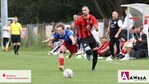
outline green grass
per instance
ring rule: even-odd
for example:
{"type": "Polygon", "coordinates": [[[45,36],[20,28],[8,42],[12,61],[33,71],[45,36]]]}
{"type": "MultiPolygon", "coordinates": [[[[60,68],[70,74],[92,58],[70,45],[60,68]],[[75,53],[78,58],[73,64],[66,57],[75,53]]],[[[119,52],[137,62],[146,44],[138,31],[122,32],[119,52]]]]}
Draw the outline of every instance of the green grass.
{"type": "MultiPolygon", "coordinates": [[[[58,70],[58,56],[48,56],[47,53],[48,49],[46,48],[39,49],[35,48],[23,48],[25,49],[21,49],[18,56],[14,55],[13,51],[12,50],[8,52],[1,52],[0,55],[0,70],[31,70],[32,72],[32,80],[31,84],[118,84],[117,78],[118,74],[118,70],[125,70],[123,69],[132,70],[149,70],[149,65],[148,67],[149,61],[146,59],[133,60],[125,61],[115,60],[111,62],[108,62],[104,60],[99,60],[96,69],[95,73],[91,71],[91,61],[88,61],[84,59],[77,59],[74,57],[73,57],[70,59],[65,59],[65,68],[69,68],[73,70],[74,74],[73,78],[69,79],[63,77],[62,72],[58,70]]],[[[0,83],[0,84],[4,84],[5,83],[0,83]]],[[[24,84],[26,83],[21,83],[24,84]]]]}

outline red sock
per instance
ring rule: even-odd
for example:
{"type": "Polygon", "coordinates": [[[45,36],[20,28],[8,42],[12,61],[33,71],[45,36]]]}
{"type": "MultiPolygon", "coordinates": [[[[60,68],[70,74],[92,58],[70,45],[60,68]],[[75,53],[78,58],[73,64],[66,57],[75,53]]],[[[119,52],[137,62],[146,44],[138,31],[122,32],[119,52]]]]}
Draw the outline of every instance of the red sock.
{"type": "Polygon", "coordinates": [[[64,58],[59,58],[59,62],[60,66],[63,66],[64,64],[64,58]]]}
{"type": "Polygon", "coordinates": [[[126,50],[122,50],[122,54],[126,54],[127,53],[126,50]]]}

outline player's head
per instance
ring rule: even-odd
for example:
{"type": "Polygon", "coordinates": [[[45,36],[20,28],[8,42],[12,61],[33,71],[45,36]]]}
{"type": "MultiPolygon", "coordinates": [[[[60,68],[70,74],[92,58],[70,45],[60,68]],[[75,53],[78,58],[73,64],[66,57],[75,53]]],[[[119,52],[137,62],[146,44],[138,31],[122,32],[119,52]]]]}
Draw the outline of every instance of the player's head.
{"type": "Polygon", "coordinates": [[[113,19],[117,19],[119,14],[118,14],[115,10],[112,14],[113,19]]]}
{"type": "Polygon", "coordinates": [[[128,13],[128,9],[126,7],[125,12],[126,16],[128,13]]]}
{"type": "Polygon", "coordinates": [[[106,37],[102,37],[101,39],[101,43],[106,43],[104,42],[108,41],[106,37]]]}
{"type": "Polygon", "coordinates": [[[56,25],[56,29],[57,31],[60,35],[64,35],[64,31],[65,27],[63,23],[59,23],[56,25]]]}
{"type": "Polygon", "coordinates": [[[85,17],[86,16],[89,14],[89,8],[87,6],[83,6],[82,9],[82,13],[85,17]]]}
{"type": "Polygon", "coordinates": [[[77,15],[73,15],[73,20],[76,21],[78,17],[77,15]]]}
{"type": "Polygon", "coordinates": [[[13,21],[9,19],[7,22],[7,25],[10,25],[12,22],[13,21]]]}
{"type": "Polygon", "coordinates": [[[141,27],[139,26],[134,26],[133,31],[135,33],[140,33],[141,31],[141,27]]]}
{"type": "Polygon", "coordinates": [[[18,22],[18,17],[16,15],[13,20],[15,24],[16,23],[18,22]]]}

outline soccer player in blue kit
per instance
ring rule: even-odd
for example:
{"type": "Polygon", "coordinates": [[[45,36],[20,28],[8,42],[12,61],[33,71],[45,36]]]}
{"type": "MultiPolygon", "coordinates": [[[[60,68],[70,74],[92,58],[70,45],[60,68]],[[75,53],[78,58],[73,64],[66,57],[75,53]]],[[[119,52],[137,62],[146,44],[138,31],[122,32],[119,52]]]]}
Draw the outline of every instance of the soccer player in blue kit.
{"type": "Polygon", "coordinates": [[[62,39],[63,40],[60,46],[59,53],[59,68],[62,72],[64,69],[64,55],[63,55],[65,51],[69,50],[70,54],[69,57],[70,57],[77,52],[77,47],[76,43],[77,41],[73,34],[70,30],[65,29],[64,25],[62,23],[58,23],[56,26],[56,34],[54,34],[54,39],[53,37],[52,42],[59,41],[57,40],[62,39]]]}

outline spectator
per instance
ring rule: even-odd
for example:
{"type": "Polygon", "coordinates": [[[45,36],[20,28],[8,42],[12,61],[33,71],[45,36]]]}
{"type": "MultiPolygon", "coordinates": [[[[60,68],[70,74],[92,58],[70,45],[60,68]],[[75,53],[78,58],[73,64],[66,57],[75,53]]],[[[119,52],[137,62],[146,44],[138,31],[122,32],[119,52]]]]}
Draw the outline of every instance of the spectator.
{"type": "Polygon", "coordinates": [[[102,37],[101,40],[101,44],[99,48],[98,49],[98,53],[99,57],[102,56],[109,55],[109,42],[106,37],[102,37]]]}
{"type": "Polygon", "coordinates": [[[11,37],[10,28],[10,24],[13,22],[10,20],[8,20],[7,23],[3,28],[3,50],[6,51],[7,51],[6,46],[6,45],[8,42],[9,40],[10,42],[10,35],[11,37]]]}
{"type": "MultiPolygon", "coordinates": [[[[127,52],[124,58],[120,59],[123,60],[129,60],[130,58],[130,56],[133,48],[134,51],[139,51],[139,49],[146,49],[147,51],[147,40],[146,35],[141,32],[141,27],[136,26],[134,30],[134,38],[130,39],[130,43],[127,45],[126,46],[126,50],[127,52]]],[[[135,58],[137,57],[135,56],[134,56],[135,58]]]]}
{"type": "Polygon", "coordinates": [[[116,44],[117,49],[117,53],[115,54],[119,54],[119,47],[120,49],[119,45],[120,41],[119,43],[120,34],[122,29],[122,19],[121,21],[118,17],[118,14],[115,10],[112,14],[112,18],[109,23],[108,29],[107,30],[106,35],[109,35],[110,39],[110,55],[107,59],[107,61],[112,61],[112,60],[114,57],[114,44],[116,44]]]}

